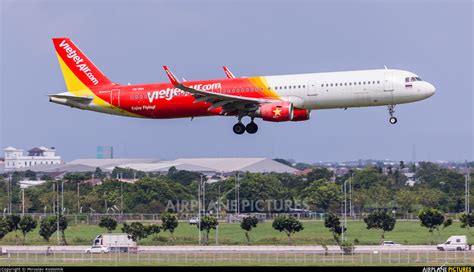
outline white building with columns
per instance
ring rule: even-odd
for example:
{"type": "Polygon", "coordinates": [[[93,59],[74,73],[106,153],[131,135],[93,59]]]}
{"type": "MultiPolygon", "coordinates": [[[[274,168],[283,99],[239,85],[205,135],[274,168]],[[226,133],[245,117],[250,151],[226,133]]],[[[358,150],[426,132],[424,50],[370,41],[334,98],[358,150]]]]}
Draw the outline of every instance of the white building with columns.
{"type": "Polygon", "coordinates": [[[36,165],[45,165],[62,164],[61,157],[56,155],[56,150],[53,148],[47,148],[43,146],[35,148],[28,150],[26,154],[22,149],[18,149],[13,147],[8,147],[4,149],[5,157],[4,163],[4,167],[5,171],[18,170],[22,168],[28,167],[36,165]]]}

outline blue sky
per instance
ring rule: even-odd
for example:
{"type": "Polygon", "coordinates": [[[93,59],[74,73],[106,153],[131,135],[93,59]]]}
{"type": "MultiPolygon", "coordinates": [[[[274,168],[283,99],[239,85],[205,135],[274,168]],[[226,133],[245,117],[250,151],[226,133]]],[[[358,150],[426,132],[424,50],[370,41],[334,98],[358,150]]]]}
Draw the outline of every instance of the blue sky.
{"type": "Polygon", "coordinates": [[[280,157],[309,162],[366,158],[411,160],[415,145],[417,160],[473,160],[473,38],[473,1],[287,1],[1,1],[1,78],[0,147],[14,146],[26,149],[39,145],[54,146],[66,160],[95,157],[96,145],[114,145],[116,157],[153,157],[167,159],[183,157],[280,157]],[[188,80],[223,78],[222,65],[227,65],[236,76],[269,75],[380,68],[384,66],[412,71],[436,86],[437,92],[431,99],[396,107],[397,125],[389,125],[387,107],[313,111],[311,121],[274,124],[259,120],[260,131],[255,135],[234,135],[231,128],[236,121],[235,117],[219,117],[165,120],[142,120],[83,111],[49,103],[46,94],[65,91],[65,86],[54,51],[51,37],[69,36],[109,78],[121,84],[168,81],[161,67],[165,63],[178,76],[188,80]]]}

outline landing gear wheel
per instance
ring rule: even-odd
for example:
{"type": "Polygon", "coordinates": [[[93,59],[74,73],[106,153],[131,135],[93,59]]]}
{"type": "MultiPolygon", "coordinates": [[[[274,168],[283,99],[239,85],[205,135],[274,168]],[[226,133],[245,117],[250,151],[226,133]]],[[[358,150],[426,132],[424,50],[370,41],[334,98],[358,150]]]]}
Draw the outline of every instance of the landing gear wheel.
{"type": "Polygon", "coordinates": [[[258,130],[258,127],[256,123],[252,122],[250,122],[250,123],[246,125],[246,129],[247,133],[251,134],[255,134],[258,130]]]}
{"type": "Polygon", "coordinates": [[[395,105],[389,105],[388,108],[389,113],[390,117],[389,121],[391,125],[392,124],[396,124],[397,122],[397,118],[393,116],[395,111],[395,109],[394,111],[395,105]]]}
{"type": "Polygon", "coordinates": [[[235,124],[233,127],[233,129],[234,133],[239,134],[239,135],[244,133],[246,129],[246,128],[243,124],[239,122],[240,123],[235,124]]]}

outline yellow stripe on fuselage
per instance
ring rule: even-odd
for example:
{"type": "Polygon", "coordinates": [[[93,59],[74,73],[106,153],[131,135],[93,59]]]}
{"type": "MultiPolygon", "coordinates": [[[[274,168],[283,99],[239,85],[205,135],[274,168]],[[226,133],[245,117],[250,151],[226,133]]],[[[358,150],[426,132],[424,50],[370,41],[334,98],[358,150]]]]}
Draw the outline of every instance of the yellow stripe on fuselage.
{"type": "Polygon", "coordinates": [[[268,83],[264,77],[254,77],[250,78],[250,80],[252,83],[258,86],[263,87],[263,92],[265,96],[269,98],[273,98],[280,99],[279,95],[272,89],[268,90],[268,87],[270,87],[268,83]]]}

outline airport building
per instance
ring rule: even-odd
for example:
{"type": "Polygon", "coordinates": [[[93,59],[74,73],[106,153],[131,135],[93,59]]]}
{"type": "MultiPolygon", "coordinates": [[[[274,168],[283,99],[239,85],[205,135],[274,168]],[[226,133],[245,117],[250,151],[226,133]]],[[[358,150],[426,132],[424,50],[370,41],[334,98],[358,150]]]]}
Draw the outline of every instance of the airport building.
{"type": "Polygon", "coordinates": [[[57,165],[61,164],[61,157],[56,155],[56,150],[53,148],[55,147],[49,148],[43,146],[29,149],[26,154],[22,149],[18,149],[13,147],[8,147],[4,149],[5,156],[4,160],[3,167],[5,171],[20,170],[25,170],[29,167],[40,165],[57,165]]]}
{"type": "Polygon", "coordinates": [[[42,174],[59,177],[66,173],[79,172],[93,172],[98,168],[107,173],[111,173],[115,167],[131,169],[148,173],[163,174],[167,173],[171,167],[181,170],[201,173],[207,176],[217,175],[222,176],[232,175],[237,172],[266,173],[272,172],[281,173],[296,173],[298,170],[271,159],[265,158],[182,158],[174,160],[144,159],[78,159],[67,163],[59,164],[52,164],[34,165],[22,168],[21,170],[30,170],[42,174]]]}

